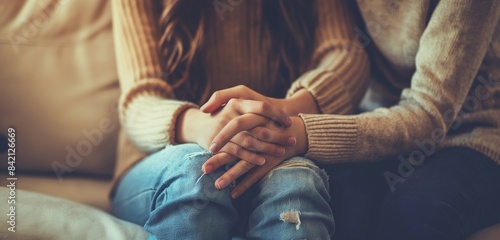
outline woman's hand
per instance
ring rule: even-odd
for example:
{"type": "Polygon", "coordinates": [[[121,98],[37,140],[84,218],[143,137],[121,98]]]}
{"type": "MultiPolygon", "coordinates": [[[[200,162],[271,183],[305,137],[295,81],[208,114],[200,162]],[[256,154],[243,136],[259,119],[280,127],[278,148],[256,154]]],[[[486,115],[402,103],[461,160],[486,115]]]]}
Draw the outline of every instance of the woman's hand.
{"type": "Polygon", "coordinates": [[[269,104],[279,109],[283,109],[283,102],[279,99],[267,97],[258,93],[247,87],[243,85],[239,85],[234,87],[214,92],[211,97],[200,109],[202,111],[206,113],[211,113],[218,109],[225,104],[229,102],[230,99],[244,99],[264,102],[269,104]]]}
{"type": "Polygon", "coordinates": [[[315,114],[320,113],[320,111],[313,96],[305,89],[297,90],[290,98],[282,99],[267,97],[256,92],[245,86],[242,85],[222,90],[215,92],[207,102],[199,109],[206,113],[211,113],[225,104],[231,99],[245,99],[259,101],[268,103],[277,108],[280,109],[290,116],[295,116],[300,113],[306,113],[315,114]]]}
{"type": "MultiPolygon", "coordinates": [[[[300,117],[292,117],[292,126],[286,129],[285,131],[297,139],[296,145],[292,147],[286,147],[286,153],[281,156],[270,156],[266,155],[266,163],[261,166],[256,166],[254,164],[244,160],[241,160],[214,182],[217,189],[222,189],[242,175],[247,172],[250,171],[248,175],[232,190],[231,194],[233,198],[237,198],[272,169],[278,165],[283,161],[294,156],[303,155],[307,150],[307,141],[304,123],[300,117]]],[[[228,163],[235,160],[237,160],[227,154],[223,153],[218,153],[211,158],[202,166],[202,170],[207,174],[228,163]]]]}
{"type": "Polygon", "coordinates": [[[182,143],[187,142],[193,142],[213,152],[225,152],[232,156],[232,158],[244,159],[250,163],[260,165],[264,164],[265,160],[263,156],[265,154],[269,156],[281,156],[285,154],[285,146],[289,146],[294,145],[296,140],[288,133],[281,131],[273,130],[263,127],[270,124],[272,125],[288,127],[291,123],[289,117],[282,111],[266,103],[251,100],[231,99],[226,105],[210,114],[203,113],[197,109],[193,108],[187,110],[179,117],[177,128],[177,140],[182,143]],[[239,131],[224,143],[224,145],[219,145],[212,139],[224,128],[228,128],[235,131],[238,129],[249,129],[249,131],[239,131]]]}

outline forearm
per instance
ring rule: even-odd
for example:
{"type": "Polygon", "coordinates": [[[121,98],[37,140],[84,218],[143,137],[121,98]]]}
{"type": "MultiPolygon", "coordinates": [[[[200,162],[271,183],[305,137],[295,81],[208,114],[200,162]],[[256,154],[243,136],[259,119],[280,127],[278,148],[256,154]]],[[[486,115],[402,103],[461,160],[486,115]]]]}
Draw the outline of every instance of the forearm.
{"type": "Polygon", "coordinates": [[[145,94],[133,97],[130,101],[122,101],[120,109],[121,123],[123,128],[126,132],[128,137],[136,146],[140,150],[147,153],[154,152],[168,145],[175,143],[176,126],[176,117],[187,108],[195,107],[195,105],[190,103],[170,99],[166,99],[160,96],[153,96],[145,94]]]}

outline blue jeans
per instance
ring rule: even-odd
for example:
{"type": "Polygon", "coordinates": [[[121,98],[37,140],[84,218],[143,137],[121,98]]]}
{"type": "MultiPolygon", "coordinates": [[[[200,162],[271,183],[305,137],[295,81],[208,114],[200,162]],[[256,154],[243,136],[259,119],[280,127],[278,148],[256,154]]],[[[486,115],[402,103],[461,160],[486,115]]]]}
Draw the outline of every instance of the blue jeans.
{"type": "Polygon", "coordinates": [[[219,191],[214,186],[214,181],[224,173],[226,169],[220,169],[208,175],[203,174],[201,166],[212,154],[195,144],[183,144],[168,147],[148,157],[129,170],[118,185],[112,201],[112,211],[115,216],[142,226],[150,233],[150,239],[230,239],[236,236],[255,239],[329,239],[334,230],[333,214],[329,206],[330,198],[327,174],[308,159],[297,157],[284,161],[237,200],[233,201],[230,196],[231,186],[219,191]]]}

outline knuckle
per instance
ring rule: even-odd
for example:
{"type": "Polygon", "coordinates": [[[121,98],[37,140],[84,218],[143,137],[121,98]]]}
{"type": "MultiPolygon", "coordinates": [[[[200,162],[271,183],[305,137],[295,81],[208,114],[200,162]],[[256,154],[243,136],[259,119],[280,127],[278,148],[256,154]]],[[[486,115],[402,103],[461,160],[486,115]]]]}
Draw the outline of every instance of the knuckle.
{"type": "Polygon", "coordinates": [[[236,100],[237,99],[233,99],[233,97],[231,100],[230,98],[226,104],[226,106],[230,107],[234,107],[236,100]]]}
{"type": "Polygon", "coordinates": [[[230,154],[226,152],[223,152],[219,155],[221,155],[217,162],[216,161],[217,166],[222,166],[227,163],[231,162],[233,159],[230,154]]]}
{"type": "Polygon", "coordinates": [[[225,126],[227,123],[231,121],[231,118],[229,116],[225,115],[224,116],[220,116],[219,120],[219,124],[223,126],[225,126]]]}
{"type": "Polygon", "coordinates": [[[260,141],[256,139],[252,138],[252,148],[254,151],[255,152],[266,152],[266,148],[267,148],[265,143],[263,143],[260,141]]]}
{"type": "Polygon", "coordinates": [[[232,128],[238,129],[242,126],[243,122],[243,119],[241,118],[236,118],[232,120],[231,121],[230,123],[232,128]]]}
{"type": "Polygon", "coordinates": [[[250,130],[249,131],[250,134],[255,137],[259,137],[260,129],[263,127],[257,126],[250,130]]]}
{"type": "Polygon", "coordinates": [[[217,91],[216,90],[213,94],[213,97],[216,99],[220,99],[222,94],[220,90],[217,91]]]}
{"type": "Polygon", "coordinates": [[[247,171],[253,168],[253,166],[256,166],[254,164],[249,162],[245,162],[244,166],[247,171]]]}
{"type": "Polygon", "coordinates": [[[244,163],[242,163],[243,167],[246,167],[247,164],[250,163],[254,162],[257,163],[258,157],[258,155],[254,153],[253,153],[249,155],[244,163]]]}
{"type": "Polygon", "coordinates": [[[232,153],[237,156],[240,156],[242,153],[243,149],[239,146],[235,144],[233,144],[232,147],[232,153]]]}
{"type": "Polygon", "coordinates": [[[263,153],[264,152],[271,153],[275,152],[275,149],[276,147],[270,144],[264,144],[262,148],[263,153]]]}
{"type": "Polygon", "coordinates": [[[247,87],[244,85],[238,85],[234,88],[238,91],[242,91],[246,90],[247,87]]]}
{"type": "Polygon", "coordinates": [[[242,167],[246,170],[249,170],[255,165],[247,161],[243,161],[242,163],[242,167]]]}
{"type": "Polygon", "coordinates": [[[265,112],[266,108],[266,106],[264,102],[257,102],[254,107],[257,112],[265,112]]]}
{"type": "Polygon", "coordinates": [[[229,157],[229,154],[221,153],[222,154],[217,154],[216,156],[218,155],[219,156],[216,160],[215,162],[218,164],[222,164],[221,165],[225,163],[225,162],[229,162],[228,159],[229,161],[228,155],[229,157]]]}
{"type": "Polygon", "coordinates": [[[224,175],[226,175],[226,176],[229,181],[234,181],[232,180],[236,179],[237,176],[231,171],[227,171],[224,175]]]}
{"type": "Polygon", "coordinates": [[[269,135],[268,131],[263,128],[261,129],[259,129],[259,131],[258,135],[261,139],[265,140],[269,140],[270,138],[270,133],[269,135]]]}
{"type": "Polygon", "coordinates": [[[243,147],[250,148],[252,148],[254,145],[254,143],[252,139],[248,136],[247,136],[243,138],[242,143],[241,143],[243,147]]]}

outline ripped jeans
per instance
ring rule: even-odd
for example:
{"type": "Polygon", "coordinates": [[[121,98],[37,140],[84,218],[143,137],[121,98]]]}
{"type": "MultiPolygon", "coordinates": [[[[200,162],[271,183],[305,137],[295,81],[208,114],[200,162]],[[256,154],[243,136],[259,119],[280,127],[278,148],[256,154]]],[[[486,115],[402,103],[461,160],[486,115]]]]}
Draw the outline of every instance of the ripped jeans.
{"type": "Polygon", "coordinates": [[[309,160],[301,157],[295,157],[283,162],[257,183],[237,200],[232,200],[230,194],[231,186],[219,191],[214,186],[214,181],[226,171],[222,168],[208,175],[203,174],[201,166],[212,154],[195,144],[183,144],[168,147],[148,157],[130,169],[119,183],[112,201],[112,211],[115,216],[142,226],[150,235],[149,239],[228,239],[240,237],[254,239],[330,239],[334,230],[333,214],[329,206],[330,199],[328,181],[326,173],[309,160]]]}

